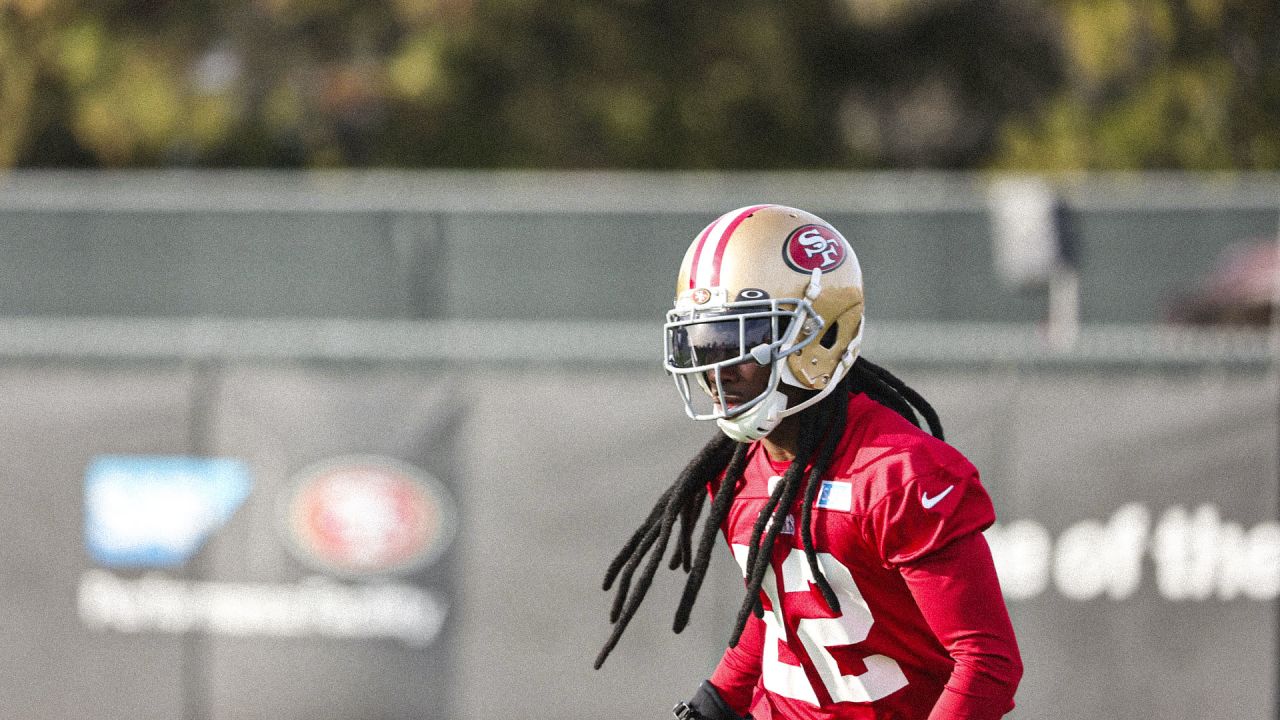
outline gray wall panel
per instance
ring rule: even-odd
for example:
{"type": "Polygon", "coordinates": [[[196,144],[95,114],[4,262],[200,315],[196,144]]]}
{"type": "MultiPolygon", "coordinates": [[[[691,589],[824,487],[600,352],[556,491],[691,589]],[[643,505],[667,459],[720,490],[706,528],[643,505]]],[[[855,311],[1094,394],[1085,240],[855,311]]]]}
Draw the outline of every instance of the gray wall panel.
{"type": "MultiPolygon", "coordinates": [[[[0,418],[7,441],[0,455],[5,482],[0,507],[7,533],[0,629],[9,650],[0,654],[7,682],[0,684],[0,706],[17,718],[158,718],[445,718],[454,679],[451,639],[456,629],[455,568],[450,554],[412,572],[341,583],[289,553],[281,502],[300,470],[318,461],[353,454],[373,454],[409,462],[451,486],[456,480],[452,420],[458,411],[442,373],[375,370],[175,368],[159,367],[3,367],[0,388],[7,400],[0,418]],[[102,455],[234,457],[247,463],[254,483],[248,500],[179,566],[126,568],[101,565],[86,553],[84,492],[86,468],[102,455]],[[394,585],[423,588],[445,607],[444,627],[425,646],[360,629],[395,609],[339,610],[317,605],[305,611],[327,629],[262,633],[256,625],[205,625],[205,618],[255,617],[255,592],[299,594],[318,584],[349,595],[394,585]],[[84,603],[109,604],[112,621],[103,627],[88,624],[84,603]],[[111,591],[87,592],[85,583],[92,578],[110,577],[111,591]]],[[[188,512],[178,485],[169,484],[171,512],[188,512]]],[[[267,626],[288,628],[288,617],[276,616],[267,626]]]]}
{"type": "MultiPolygon", "coordinates": [[[[248,178],[237,174],[139,175],[114,177],[25,174],[0,187],[0,315],[304,317],[652,319],[666,312],[680,256],[699,230],[723,211],[757,200],[809,205],[846,232],[865,267],[869,310],[887,321],[1036,322],[1046,313],[1044,291],[1006,288],[993,267],[988,201],[982,176],[940,174],[905,183],[901,177],[870,174],[687,177],[678,175],[484,174],[477,176],[359,174],[325,183],[294,174],[248,178]]],[[[1093,177],[1063,191],[1079,234],[1081,318],[1085,323],[1154,322],[1164,318],[1171,300],[1201,280],[1230,243],[1275,236],[1278,223],[1277,183],[1270,175],[1234,186],[1218,178],[1189,175],[1171,187],[1157,176],[1130,178],[1128,183],[1093,177]]]]}
{"type": "Polygon", "coordinates": [[[644,318],[659,322],[671,305],[680,261],[696,234],[714,217],[655,214],[646,215],[500,214],[455,215],[447,221],[447,316],[469,318],[570,319],[611,318],[644,318]]]}
{"type": "MultiPolygon", "coordinates": [[[[1274,381],[1257,375],[1158,373],[1143,374],[1086,372],[1044,376],[1026,373],[1002,412],[1008,414],[1004,442],[1013,462],[998,471],[1003,524],[1033,520],[1055,538],[1055,562],[1061,562],[1066,534],[1092,522],[1101,534],[1088,541],[1093,566],[1101,565],[1107,578],[1129,575],[1107,564],[1140,557],[1138,586],[1112,598],[1111,589],[1085,600],[1066,598],[1059,579],[1045,592],[1012,605],[1029,664],[1019,697],[1029,717],[1050,706],[1059,718],[1091,718],[1129,714],[1171,717],[1270,717],[1274,711],[1275,629],[1274,601],[1217,595],[1226,572],[1221,565],[1241,558],[1227,539],[1229,523],[1244,532],[1275,520],[1279,407],[1274,381]],[[1177,507],[1192,512],[1205,505],[1213,506],[1217,521],[1199,533],[1178,533],[1191,546],[1189,563],[1205,574],[1213,590],[1206,598],[1172,598],[1158,586],[1166,561],[1157,560],[1160,528],[1177,507]],[[1117,511],[1137,505],[1146,516],[1144,528],[1126,523],[1122,532],[1138,533],[1132,543],[1114,544],[1104,533],[1117,531],[1117,511]]],[[[1089,575],[1088,567],[1062,572],[1089,575]]]]}
{"type": "Polygon", "coordinates": [[[7,315],[270,316],[407,317],[411,305],[405,274],[409,259],[397,250],[393,215],[373,213],[322,213],[283,210],[276,212],[6,212],[0,236],[6,261],[0,269],[0,311],[7,315]]]}
{"type": "MultiPolygon", "coordinates": [[[[0,687],[0,702],[27,717],[174,718],[474,718],[661,714],[712,669],[741,596],[741,580],[723,548],[718,548],[691,625],[681,637],[669,631],[683,575],[662,571],[635,621],[601,672],[589,666],[608,633],[609,596],[598,588],[603,569],[643,514],[713,430],[684,418],[670,382],[656,370],[443,368],[424,365],[241,363],[190,369],[120,365],[93,367],[6,365],[0,378],[11,411],[0,415],[10,442],[0,452],[5,477],[6,577],[0,626],[10,650],[0,654],[9,682],[0,687]],[[463,514],[453,555],[407,578],[449,599],[444,632],[423,649],[388,639],[337,639],[89,630],[76,615],[76,585],[94,564],[84,553],[80,506],[85,465],[98,453],[186,454],[195,451],[247,460],[256,483],[248,501],[188,565],[162,574],[183,582],[301,583],[317,574],[286,549],[277,503],[298,470],[315,460],[352,452],[400,457],[434,473],[453,487],[463,514]]],[[[1165,371],[1032,366],[913,367],[892,368],[936,405],[951,438],[981,468],[1001,519],[988,535],[997,554],[1027,667],[1015,717],[1269,717],[1273,710],[1276,666],[1274,604],[1280,588],[1280,528],[1275,523],[1278,422],[1276,380],[1260,371],[1186,366],[1165,371]],[[1169,564],[1161,533],[1181,537],[1207,566],[1169,564]],[[1039,555],[1010,540],[1030,527],[1048,544],[1039,555]],[[1197,529],[1177,525],[1177,513],[1209,519],[1197,529]],[[1169,582],[1176,568],[1201,567],[1182,582],[1169,582]],[[1117,520],[1136,508],[1143,522],[1117,520]]]]}
{"type": "Polygon", "coordinates": [[[185,454],[190,450],[191,377],[184,371],[125,370],[107,373],[85,369],[0,368],[0,396],[5,398],[0,416],[4,446],[0,453],[0,524],[5,534],[0,601],[0,631],[5,639],[0,665],[6,682],[0,683],[0,705],[9,715],[37,720],[87,716],[162,720],[182,716],[184,699],[182,677],[185,649],[181,637],[105,637],[83,627],[77,620],[77,586],[81,573],[90,566],[82,539],[81,500],[85,468],[95,455],[108,452],[185,454]]]}
{"type": "MultiPolygon", "coordinates": [[[[668,308],[682,255],[702,227],[716,215],[617,215],[453,215],[446,221],[448,277],[446,317],[659,319],[668,308]]],[[[986,214],[982,211],[933,213],[907,212],[894,213],[824,213],[852,242],[864,270],[869,309],[881,320],[1034,321],[1042,311],[1043,298],[1003,287],[993,269],[986,214]]]]}
{"type": "Polygon", "coordinates": [[[1237,243],[1274,239],[1279,225],[1276,207],[1261,209],[1192,209],[1172,208],[1079,212],[1075,214],[1080,233],[1081,295],[1081,317],[1088,322],[1149,322],[1163,320],[1180,297],[1193,294],[1228,246],[1237,243]]]}
{"type": "MultiPolygon", "coordinates": [[[[244,581],[306,583],[322,575],[290,553],[280,503],[300,472],[313,464],[346,455],[375,455],[409,461],[450,487],[458,487],[457,462],[453,455],[456,419],[462,410],[447,372],[410,372],[388,368],[230,368],[213,373],[208,441],[215,455],[244,458],[255,470],[255,490],[230,527],[209,544],[202,567],[205,576],[244,581]]],[[[453,596],[456,571],[450,554],[407,577],[389,576],[387,580],[417,584],[440,596],[449,605],[444,632],[423,649],[393,639],[241,638],[218,636],[208,638],[202,647],[210,720],[256,717],[312,719],[445,717],[455,679],[452,641],[459,604],[453,596]]]]}
{"type": "Polygon", "coordinates": [[[1005,287],[997,277],[993,263],[988,221],[985,211],[980,209],[924,212],[905,210],[891,213],[827,213],[822,216],[839,228],[851,243],[863,268],[868,310],[873,320],[914,320],[1006,322],[1036,321],[1043,312],[1043,297],[1005,287]]]}

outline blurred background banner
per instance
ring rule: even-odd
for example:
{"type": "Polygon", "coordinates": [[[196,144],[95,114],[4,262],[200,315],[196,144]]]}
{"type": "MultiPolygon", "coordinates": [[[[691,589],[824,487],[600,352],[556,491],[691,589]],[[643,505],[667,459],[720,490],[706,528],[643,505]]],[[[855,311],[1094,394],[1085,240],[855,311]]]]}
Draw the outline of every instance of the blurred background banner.
{"type": "Polygon", "coordinates": [[[6,525],[13,532],[6,563],[5,632],[15,652],[2,662],[9,677],[0,702],[23,717],[419,717],[447,704],[454,677],[450,638],[457,625],[453,537],[457,530],[455,430],[446,420],[458,412],[440,378],[386,370],[192,365],[170,362],[84,366],[67,357],[68,363],[4,367],[5,431],[6,525]]]}
{"type": "Polygon", "coordinates": [[[1278,674],[1276,610],[1280,595],[1280,397],[1272,307],[1280,182],[1273,175],[1099,175],[1044,183],[1070,242],[1051,250],[1041,280],[1011,283],[999,259],[1010,206],[993,178],[963,173],[169,172],[20,172],[0,180],[0,363],[5,573],[1,705],[27,718],[439,718],[660,716],[713,668],[741,596],[741,579],[727,552],[718,553],[689,630],[672,636],[676,573],[659,576],[649,601],[601,672],[589,668],[609,626],[601,572],[648,506],[713,431],[687,421],[660,365],[661,321],[681,253],[710,216],[760,198],[805,206],[841,227],[858,252],[868,279],[867,356],[903,377],[938,408],[950,440],[978,464],[1001,518],[989,534],[1027,666],[1014,717],[1274,717],[1278,674]],[[1068,269],[1075,278],[1070,334],[1055,332],[1053,275],[1068,269]]]}

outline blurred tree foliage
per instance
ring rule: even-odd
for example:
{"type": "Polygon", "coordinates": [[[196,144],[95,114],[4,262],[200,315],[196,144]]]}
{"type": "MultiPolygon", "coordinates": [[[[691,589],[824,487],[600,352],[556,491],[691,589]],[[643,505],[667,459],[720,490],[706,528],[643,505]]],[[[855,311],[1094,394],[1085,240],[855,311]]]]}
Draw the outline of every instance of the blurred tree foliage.
{"type": "Polygon", "coordinates": [[[1052,5],[1061,25],[1058,34],[1066,42],[1067,82],[1039,113],[1009,122],[1002,132],[1001,149],[992,162],[995,167],[1050,170],[1099,169],[1275,169],[1280,167],[1280,2],[1273,0],[1053,0],[1052,5]]]}
{"type": "Polygon", "coordinates": [[[0,0],[0,166],[356,166],[637,168],[984,167],[1275,166],[1277,10],[1216,0],[1129,2],[1117,0],[711,0],[195,0],[175,4],[151,0],[0,0]]]}

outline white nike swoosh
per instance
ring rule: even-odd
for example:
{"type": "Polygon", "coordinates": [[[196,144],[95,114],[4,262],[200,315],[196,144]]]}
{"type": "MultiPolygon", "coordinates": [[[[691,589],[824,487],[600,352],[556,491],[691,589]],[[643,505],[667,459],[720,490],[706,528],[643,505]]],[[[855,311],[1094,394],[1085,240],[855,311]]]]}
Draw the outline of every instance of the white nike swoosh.
{"type": "Polygon", "coordinates": [[[925,509],[930,509],[936,505],[954,489],[954,485],[952,485],[934,497],[930,497],[926,492],[922,492],[921,499],[921,503],[925,509]]]}

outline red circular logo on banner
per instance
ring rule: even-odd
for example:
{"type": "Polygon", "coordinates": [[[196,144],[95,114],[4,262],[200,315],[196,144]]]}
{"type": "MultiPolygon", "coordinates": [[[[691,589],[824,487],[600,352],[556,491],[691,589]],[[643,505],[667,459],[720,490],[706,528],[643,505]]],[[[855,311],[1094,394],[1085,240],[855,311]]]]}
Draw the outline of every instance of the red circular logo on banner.
{"type": "Polygon", "coordinates": [[[820,268],[824,273],[838,268],[845,260],[847,255],[846,244],[830,227],[814,224],[808,224],[798,228],[789,235],[784,243],[783,252],[784,259],[790,267],[800,272],[809,273],[820,268]]]}
{"type": "Polygon", "coordinates": [[[455,522],[453,507],[442,485],[422,470],[390,458],[372,457],[338,458],[301,471],[284,503],[285,524],[295,549],[303,560],[320,570],[340,575],[377,575],[408,572],[436,560],[451,540],[455,522]]]}

